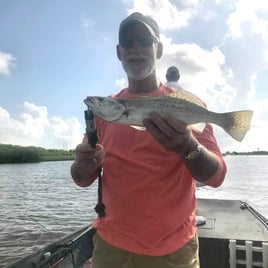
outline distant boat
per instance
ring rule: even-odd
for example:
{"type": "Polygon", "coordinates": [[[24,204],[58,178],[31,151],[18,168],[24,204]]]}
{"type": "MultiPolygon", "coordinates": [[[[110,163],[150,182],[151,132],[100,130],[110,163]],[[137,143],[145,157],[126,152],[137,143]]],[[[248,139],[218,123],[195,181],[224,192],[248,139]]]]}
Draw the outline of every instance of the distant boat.
{"type": "MultiPolygon", "coordinates": [[[[200,248],[199,252],[201,268],[233,268],[238,267],[253,268],[257,267],[268,268],[268,220],[251,206],[248,203],[237,200],[227,200],[197,199],[197,215],[202,216],[206,219],[205,223],[198,227],[198,232],[200,248]]],[[[95,232],[91,227],[87,226],[61,239],[56,241],[40,250],[10,265],[6,268],[28,268],[32,267],[37,268],[58,268],[62,267],[79,268],[90,268],[90,264],[88,261],[92,255],[93,246],[92,241],[92,237],[95,232]]]]}

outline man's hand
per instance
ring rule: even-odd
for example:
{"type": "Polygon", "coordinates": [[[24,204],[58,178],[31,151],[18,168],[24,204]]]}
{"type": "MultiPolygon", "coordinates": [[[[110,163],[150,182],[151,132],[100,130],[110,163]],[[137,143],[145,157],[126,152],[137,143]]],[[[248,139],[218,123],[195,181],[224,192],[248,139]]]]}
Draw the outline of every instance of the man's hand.
{"type": "MultiPolygon", "coordinates": [[[[156,113],[152,113],[149,119],[144,120],[144,125],[154,138],[168,150],[176,152],[183,160],[187,168],[196,180],[202,183],[213,176],[216,172],[219,165],[219,161],[217,155],[209,151],[203,146],[197,158],[189,161],[185,159],[185,156],[197,146],[198,142],[192,133],[192,129],[184,123],[172,117],[163,118],[159,117],[156,113]]],[[[226,171],[225,165],[223,163],[222,170],[222,176],[224,176],[226,171]]]]}
{"type": "Polygon", "coordinates": [[[103,161],[105,156],[105,152],[103,146],[99,144],[96,145],[96,148],[92,148],[92,146],[88,144],[87,140],[88,139],[84,138],[83,142],[76,147],[75,156],[75,160],[71,168],[71,174],[75,182],[80,186],[81,186],[85,187],[90,185],[96,179],[97,175],[97,169],[101,167],[103,161]]]}
{"type": "Polygon", "coordinates": [[[194,136],[193,136],[191,128],[183,122],[179,121],[173,117],[162,118],[156,113],[152,113],[149,119],[145,119],[143,123],[146,128],[157,141],[168,150],[173,151],[177,153],[181,156],[184,156],[188,152],[195,148],[198,142],[194,136]]]}

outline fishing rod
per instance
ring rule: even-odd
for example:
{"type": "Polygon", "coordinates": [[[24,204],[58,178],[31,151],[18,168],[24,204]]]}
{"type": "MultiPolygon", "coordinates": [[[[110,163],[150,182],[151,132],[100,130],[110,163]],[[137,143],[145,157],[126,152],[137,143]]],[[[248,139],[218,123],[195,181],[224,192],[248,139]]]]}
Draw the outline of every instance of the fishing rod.
{"type": "MultiPolygon", "coordinates": [[[[94,115],[91,109],[89,107],[88,109],[84,111],[84,114],[86,126],[86,131],[88,142],[93,148],[96,148],[96,145],[98,141],[97,129],[95,124],[94,115]]],[[[97,168],[98,178],[98,202],[96,206],[95,205],[95,210],[98,215],[102,220],[105,216],[105,206],[102,200],[102,167],[97,168]]]]}

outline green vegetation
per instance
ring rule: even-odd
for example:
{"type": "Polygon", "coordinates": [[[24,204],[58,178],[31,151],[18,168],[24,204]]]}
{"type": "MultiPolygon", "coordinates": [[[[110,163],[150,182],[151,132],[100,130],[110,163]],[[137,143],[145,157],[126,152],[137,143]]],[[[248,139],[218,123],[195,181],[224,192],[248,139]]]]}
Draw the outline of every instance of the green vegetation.
{"type": "Polygon", "coordinates": [[[32,163],[44,161],[54,161],[73,160],[74,158],[74,150],[64,151],[66,150],[52,149],[46,149],[39,147],[29,146],[25,147],[16,145],[4,144],[0,144],[0,164],[7,163],[32,163]]]}
{"type": "Polygon", "coordinates": [[[268,151],[260,151],[244,152],[234,152],[236,151],[230,152],[228,151],[222,154],[225,156],[228,155],[268,155],[268,151]]]}
{"type": "MultiPolygon", "coordinates": [[[[16,145],[4,144],[0,144],[0,164],[7,163],[33,163],[45,161],[55,161],[74,160],[74,150],[69,150],[69,151],[57,149],[45,149],[41,147],[28,146],[26,147],[16,145]]],[[[268,155],[268,151],[262,151],[258,151],[246,152],[231,152],[228,151],[222,154],[225,156],[230,155],[268,155]]]]}

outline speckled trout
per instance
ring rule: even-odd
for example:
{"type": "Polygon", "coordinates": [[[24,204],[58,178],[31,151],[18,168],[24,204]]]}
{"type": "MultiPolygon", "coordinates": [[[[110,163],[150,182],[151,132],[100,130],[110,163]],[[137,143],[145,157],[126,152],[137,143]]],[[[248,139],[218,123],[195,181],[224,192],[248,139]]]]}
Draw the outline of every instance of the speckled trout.
{"type": "Polygon", "coordinates": [[[221,127],[233,138],[238,141],[242,141],[250,127],[251,118],[253,113],[251,110],[233,111],[234,112],[218,113],[209,111],[201,100],[190,92],[184,90],[180,90],[165,96],[147,97],[141,97],[126,99],[120,98],[89,96],[84,101],[87,106],[98,116],[104,120],[110,122],[114,122],[132,126],[138,129],[142,129],[144,119],[149,118],[151,113],[155,112],[164,119],[170,116],[174,117],[179,120],[184,122],[188,125],[194,125],[200,123],[212,123],[221,127]]]}

